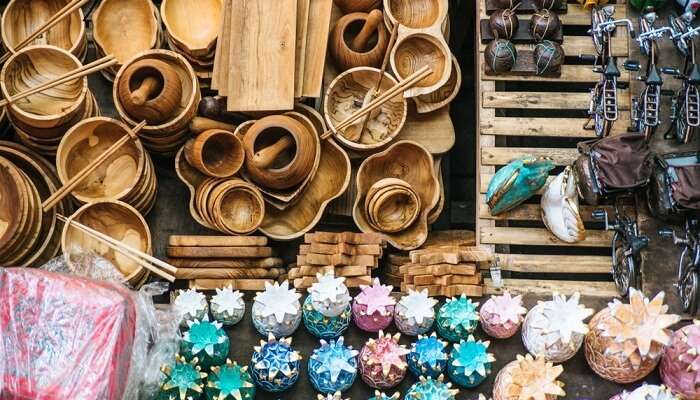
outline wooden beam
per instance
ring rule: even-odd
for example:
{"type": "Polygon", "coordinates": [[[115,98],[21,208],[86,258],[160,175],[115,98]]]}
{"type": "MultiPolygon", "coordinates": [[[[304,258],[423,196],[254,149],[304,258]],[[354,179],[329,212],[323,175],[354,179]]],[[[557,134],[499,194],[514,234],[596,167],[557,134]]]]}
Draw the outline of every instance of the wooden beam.
{"type": "MultiPolygon", "coordinates": [[[[565,65],[561,65],[561,75],[558,77],[552,77],[532,75],[488,75],[484,73],[483,68],[481,70],[481,79],[487,81],[493,80],[496,81],[530,81],[553,82],[560,82],[595,83],[600,79],[600,74],[592,71],[592,65],[565,65]]],[[[623,71],[621,75],[618,79],[619,82],[628,82],[630,77],[629,72],[623,71]]],[[[623,61],[619,61],[621,66],[623,61]]]]}
{"type": "MultiPolygon", "coordinates": [[[[576,57],[581,54],[587,54],[591,55],[596,54],[596,52],[591,36],[564,36],[562,45],[565,55],[576,57]]],[[[627,40],[622,38],[619,40],[613,40],[611,46],[612,56],[619,57],[624,57],[628,55],[629,51],[627,45],[627,40]]],[[[529,44],[515,44],[516,50],[520,51],[531,50],[533,45],[529,44]]],[[[480,43],[480,52],[484,51],[487,45],[480,43]]]]}
{"type": "Polygon", "coordinates": [[[484,283],[485,289],[485,294],[501,294],[505,289],[514,294],[528,294],[544,296],[550,296],[555,291],[561,294],[568,296],[578,292],[582,295],[586,296],[610,298],[618,296],[618,292],[613,282],[581,281],[574,281],[527,279],[505,279],[502,287],[498,288],[494,286],[492,280],[487,278],[484,283]]]}
{"type": "MultiPolygon", "coordinates": [[[[513,210],[494,216],[490,214],[488,205],[482,202],[479,205],[479,217],[484,219],[503,220],[532,221],[541,221],[541,208],[539,204],[522,204],[513,210]]],[[[595,221],[592,217],[592,211],[600,208],[607,209],[609,213],[613,210],[609,207],[592,206],[584,205],[580,205],[579,210],[583,221],[588,222],[595,221]]]]}
{"type": "MultiPolygon", "coordinates": [[[[511,92],[497,91],[484,91],[482,94],[482,108],[489,108],[537,109],[553,109],[588,110],[591,97],[590,93],[586,92],[527,92],[515,91],[511,92]]],[[[628,90],[618,90],[618,109],[623,110],[629,110],[630,104],[630,96],[628,90]]]]}
{"type": "Polygon", "coordinates": [[[591,230],[587,231],[586,239],[577,243],[566,243],[561,241],[545,228],[525,228],[503,227],[483,227],[480,232],[481,243],[489,244],[518,245],[551,246],[584,247],[611,247],[612,232],[608,231],[591,230]]]}
{"type": "MultiPolygon", "coordinates": [[[[499,267],[503,270],[516,272],[533,273],[569,273],[606,274],[610,272],[613,259],[609,256],[549,255],[521,254],[496,254],[499,267]]],[[[483,269],[488,269],[490,265],[483,265],[483,269]]]]}
{"type": "MultiPolygon", "coordinates": [[[[594,130],[586,130],[582,128],[587,121],[587,118],[547,118],[525,117],[495,117],[488,120],[482,120],[480,130],[482,135],[513,136],[558,137],[583,138],[587,139],[596,137],[594,130]]],[[[627,132],[627,128],[629,124],[629,112],[621,111],[617,122],[613,126],[611,134],[619,134],[627,132]]]]}
{"type": "Polygon", "coordinates": [[[529,148],[525,147],[521,148],[499,147],[482,147],[481,152],[481,165],[505,165],[512,160],[516,158],[528,155],[538,157],[548,157],[552,158],[555,164],[561,166],[566,166],[572,164],[579,155],[577,149],[573,148],[529,148]]]}

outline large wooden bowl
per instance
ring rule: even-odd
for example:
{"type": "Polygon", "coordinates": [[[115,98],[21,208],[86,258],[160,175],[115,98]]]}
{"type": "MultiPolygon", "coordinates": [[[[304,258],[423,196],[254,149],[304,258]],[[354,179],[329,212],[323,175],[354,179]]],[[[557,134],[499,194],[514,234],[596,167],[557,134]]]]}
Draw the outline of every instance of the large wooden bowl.
{"type": "Polygon", "coordinates": [[[401,26],[399,30],[398,38],[391,52],[390,61],[392,69],[398,78],[404,79],[426,65],[432,67],[432,73],[420,81],[416,85],[404,92],[404,97],[414,97],[431,93],[439,89],[449,80],[452,69],[452,55],[446,42],[438,28],[430,31],[413,31],[401,26]]]}
{"type": "Polygon", "coordinates": [[[151,0],[102,0],[93,15],[93,37],[102,54],[111,54],[116,57],[120,65],[124,63],[140,52],[157,47],[159,32],[159,21],[157,17],[157,10],[151,0]]]}
{"type": "MultiPolygon", "coordinates": [[[[145,161],[146,155],[140,141],[129,140],[95,170],[90,174],[71,192],[81,203],[106,200],[122,200],[137,188],[145,172],[145,161]]],[[[104,117],[96,117],[82,121],[69,130],[63,138],[58,148],[56,159],[57,170],[60,180],[65,183],[87,166],[91,162],[117,141],[128,134],[128,127],[120,121],[104,117]]]]}
{"type": "MultiPolygon", "coordinates": [[[[14,48],[42,25],[58,11],[68,4],[70,0],[11,0],[7,5],[2,15],[1,26],[3,44],[9,51],[14,52],[14,48]]],[[[86,29],[82,10],[78,9],[68,17],[61,20],[45,34],[34,40],[33,44],[55,45],[79,57],[87,50],[86,29]]]]}
{"type": "Polygon", "coordinates": [[[195,56],[209,55],[215,47],[222,21],[223,4],[222,0],[201,0],[197,1],[187,0],[164,0],[161,4],[161,14],[169,36],[182,49],[195,56]]]}
{"type": "Polygon", "coordinates": [[[418,96],[413,98],[416,104],[416,108],[419,113],[428,113],[436,110],[448,105],[457,95],[461,87],[462,79],[461,70],[458,61],[454,55],[452,57],[452,69],[449,80],[442,86],[433,92],[428,94],[418,96]]]}
{"type": "Polygon", "coordinates": [[[353,219],[362,232],[374,232],[383,234],[394,247],[403,250],[410,250],[420,247],[428,237],[428,216],[438,203],[440,196],[440,185],[434,169],[432,154],[419,144],[411,141],[399,141],[392,145],[384,151],[370,156],[361,165],[357,174],[357,193],[353,209],[353,219]],[[407,228],[397,232],[381,232],[374,228],[366,218],[365,207],[367,195],[373,185],[385,178],[393,178],[400,179],[408,183],[419,196],[421,209],[418,218],[407,228]]]}
{"type": "Polygon", "coordinates": [[[404,26],[413,29],[425,29],[442,25],[448,14],[448,0],[383,0],[385,12],[392,24],[399,23],[404,26]]]}
{"type": "Polygon", "coordinates": [[[23,227],[22,219],[25,212],[26,202],[23,201],[24,195],[21,179],[17,170],[14,165],[4,158],[0,158],[0,250],[6,251],[17,239],[17,234],[23,227]]]}
{"type": "MultiPolygon", "coordinates": [[[[12,55],[5,63],[0,74],[0,86],[4,99],[74,70],[82,65],[76,57],[64,50],[56,46],[37,46],[27,47],[12,55]]],[[[72,120],[78,115],[83,115],[87,102],[88,85],[86,77],[62,84],[27,97],[21,101],[17,101],[10,106],[9,111],[13,117],[30,126],[38,128],[53,128],[72,120]]]]}
{"type": "MultiPolygon", "coordinates": [[[[364,130],[357,141],[350,140],[349,138],[357,137],[357,133],[362,127],[362,120],[339,132],[334,128],[353,113],[358,110],[369,100],[368,93],[373,90],[379,78],[380,69],[365,67],[358,67],[344,72],[335,78],[327,89],[324,102],[324,112],[327,123],[336,134],[335,136],[341,144],[355,150],[361,151],[379,148],[389,143],[399,134],[407,118],[407,101],[401,96],[397,96],[382,105],[377,113],[372,113],[364,130]]],[[[386,72],[379,91],[385,92],[398,82],[386,72]]]]}
{"type": "MultiPolygon", "coordinates": [[[[109,236],[125,244],[148,254],[152,254],[152,243],[149,228],[145,220],[131,205],[118,201],[102,201],[84,205],[69,218],[109,236]]],[[[98,255],[110,261],[124,276],[126,280],[133,284],[142,280],[144,269],[134,261],[71,226],[70,223],[65,223],[61,240],[62,249],[66,260],[69,265],[73,265],[73,256],[80,252],[90,252],[98,255]]]]}

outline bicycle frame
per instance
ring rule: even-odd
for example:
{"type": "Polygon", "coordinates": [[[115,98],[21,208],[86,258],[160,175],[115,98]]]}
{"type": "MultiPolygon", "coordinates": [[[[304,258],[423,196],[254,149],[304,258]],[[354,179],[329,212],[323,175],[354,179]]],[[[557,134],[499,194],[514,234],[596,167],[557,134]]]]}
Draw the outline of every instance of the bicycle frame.
{"type": "Polygon", "coordinates": [[[670,24],[673,30],[672,40],[680,53],[685,56],[685,61],[683,71],[676,74],[678,79],[684,80],[682,86],[675,96],[672,102],[672,117],[673,123],[664,136],[667,139],[676,138],[679,142],[684,144],[690,141],[695,130],[700,124],[700,91],[696,76],[693,76],[693,71],[697,71],[700,67],[696,61],[696,51],[693,39],[700,35],[700,27],[690,28],[689,23],[693,16],[684,15],[676,18],[670,18],[670,24]]]}

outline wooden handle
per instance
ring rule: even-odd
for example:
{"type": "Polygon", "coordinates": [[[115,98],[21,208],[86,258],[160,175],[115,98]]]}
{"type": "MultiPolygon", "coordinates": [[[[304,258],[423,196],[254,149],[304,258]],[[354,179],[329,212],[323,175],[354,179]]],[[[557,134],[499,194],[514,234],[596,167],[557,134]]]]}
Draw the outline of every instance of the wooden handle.
{"type": "Polygon", "coordinates": [[[376,9],[368,14],[367,18],[363,27],[356,37],[353,40],[350,45],[353,50],[359,52],[364,52],[367,44],[379,25],[379,24],[383,22],[383,14],[381,10],[376,9]]]}
{"type": "Polygon", "coordinates": [[[293,145],[294,142],[291,136],[288,135],[281,138],[273,144],[255,153],[253,159],[253,163],[259,168],[265,168],[269,167],[280,154],[293,145]]]}
{"type": "Polygon", "coordinates": [[[131,93],[131,99],[134,104],[139,105],[144,105],[149,97],[156,93],[155,92],[159,84],[158,79],[152,76],[148,76],[143,80],[138,88],[131,93]]]}
{"type": "Polygon", "coordinates": [[[214,129],[218,129],[233,132],[237,129],[237,125],[227,123],[204,117],[197,117],[193,118],[189,126],[191,133],[198,134],[207,130],[214,129]]]}

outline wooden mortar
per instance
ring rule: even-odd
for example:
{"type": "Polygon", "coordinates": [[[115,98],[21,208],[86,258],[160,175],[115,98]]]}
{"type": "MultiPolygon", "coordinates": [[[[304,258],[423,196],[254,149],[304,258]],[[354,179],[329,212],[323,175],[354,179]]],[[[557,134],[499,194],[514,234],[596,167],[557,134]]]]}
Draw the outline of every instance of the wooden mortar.
{"type": "Polygon", "coordinates": [[[237,173],[243,165],[245,158],[245,152],[241,140],[231,132],[224,130],[206,130],[187,142],[185,146],[185,157],[190,164],[201,172],[209,176],[222,178],[229,177],[237,173]]]}
{"type": "Polygon", "coordinates": [[[346,15],[340,18],[336,23],[329,38],[329,49],[334,60],[341,72],[354,67],[363,66],[379,67],[387,48],[389,36],[383,23],[383,13],[379,10],[373,10],[368,14],[359,12],[346,15]]]}
{"type": "Polygon", "coordinates": [[[182,84],[179,76],[175,69],[165,62],[157,59],[148,59],[135,62],[126,68],[117,84],[118,95],[125,110],[134,120],[145,120],[150,124],[156,124],[164,122],[173,117],[178,107],[182,94],[182,84]]]}

